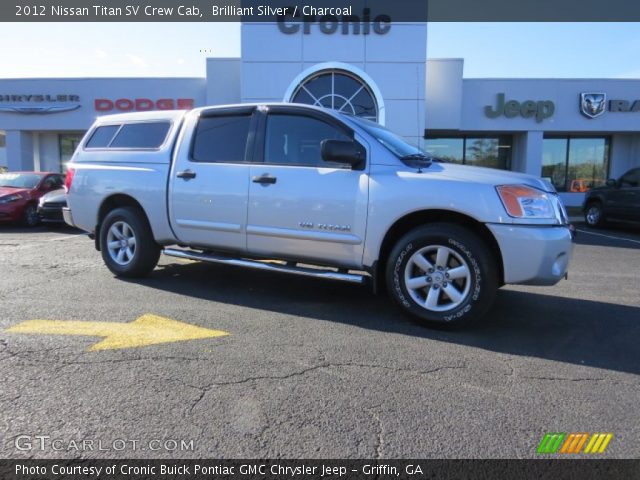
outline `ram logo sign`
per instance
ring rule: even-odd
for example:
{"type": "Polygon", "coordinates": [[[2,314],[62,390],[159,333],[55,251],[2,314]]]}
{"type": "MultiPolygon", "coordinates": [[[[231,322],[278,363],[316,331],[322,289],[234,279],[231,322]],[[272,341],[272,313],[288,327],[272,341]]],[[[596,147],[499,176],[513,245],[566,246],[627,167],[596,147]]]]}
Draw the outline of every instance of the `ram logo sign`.
{"type": "Polygon", "coordinates": [[[594,93],[580,93],[580,107],[581,113],[589,118],[595,118],[603,114],[606,108],[606,93],[594,93]]]}

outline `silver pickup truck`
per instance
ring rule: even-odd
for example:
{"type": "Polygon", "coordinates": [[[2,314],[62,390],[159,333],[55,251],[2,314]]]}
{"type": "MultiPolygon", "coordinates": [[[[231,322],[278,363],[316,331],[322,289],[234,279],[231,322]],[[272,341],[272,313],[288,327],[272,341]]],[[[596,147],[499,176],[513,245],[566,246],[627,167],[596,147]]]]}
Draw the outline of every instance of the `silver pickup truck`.
{"type": "Polygon", "coordinates": [[[428,325],[457,326],[481,317],[492,304],[498,287],[505,284],[553,285],[566,275],[572,251],[572,238],[565,210],[553,187],[541,179],[524,174],[436,162],[418,148],[376,123],[324,109],[292,104],[214,106],[186,111],[145,112],[100,117],[86,134],[70,163],[66,181],[68,205],[64,212],[65,221],[90,233],[108,268],[117,276],[137,277],[149,274],[156,266],[160,253],[171,256],[358,283],[370,282],[376,290],[385,288],[402,309],[428,325]]]}

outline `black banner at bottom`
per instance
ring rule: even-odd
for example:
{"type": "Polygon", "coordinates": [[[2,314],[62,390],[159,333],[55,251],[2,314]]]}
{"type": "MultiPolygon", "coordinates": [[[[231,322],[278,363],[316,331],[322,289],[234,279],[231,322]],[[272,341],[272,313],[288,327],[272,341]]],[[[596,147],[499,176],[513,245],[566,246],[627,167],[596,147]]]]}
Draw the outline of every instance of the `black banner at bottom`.
{"type": "Polygon", "coordinates": [[[308,480],[315,479],[348,480],[421,480],[425,479],[450,480],[483,479],[492,480],[510,479],[519,480],[609,479],[613,480],[640,479],[640,460],[551,459],[529,460],[381,460],[201,460],[128,460],[124,459],[104,460],[85,459],[71,460],[8,460],[0,460],[0,480],[60,480],[67,479],[96,480],[101,479],[130,480],[163,479],[170,480],[207,480],[222,479],[245,480],[308,480]]]}

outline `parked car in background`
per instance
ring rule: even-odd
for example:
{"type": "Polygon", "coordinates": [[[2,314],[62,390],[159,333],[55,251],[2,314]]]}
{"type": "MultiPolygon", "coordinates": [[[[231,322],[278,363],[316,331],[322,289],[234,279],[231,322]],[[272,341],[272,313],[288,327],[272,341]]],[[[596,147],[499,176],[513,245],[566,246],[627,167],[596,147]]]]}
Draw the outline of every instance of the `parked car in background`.
{"type": "Polygon", "coordinates": [[[40,198],[37,211],[41,222],[48,224],[64,224],[64,221],[62,213],[62,208],[67,206],[66,196],[66,192],[63,187],[62,189],[53,190],[40,198]]]}
{"type": "Polygon", "coordinates": [[[586,223],[590,226],[595,227],[603,226],[607,220],[640,221],[640,168],[633,168],[617,179],[609,179],[605,186],[592,189],[586,194],[583,209],[586,223]]]}
{"type": "Polygon", "coordinates": [[[0,222],[21,222],[27,226],[36,226],[39,222],[39,217],[37,211],[39,198],[47,193],[60,188],[64,183],[64,176],[58,173],[38,172],[7,172],[0,174],[0,222]]]}

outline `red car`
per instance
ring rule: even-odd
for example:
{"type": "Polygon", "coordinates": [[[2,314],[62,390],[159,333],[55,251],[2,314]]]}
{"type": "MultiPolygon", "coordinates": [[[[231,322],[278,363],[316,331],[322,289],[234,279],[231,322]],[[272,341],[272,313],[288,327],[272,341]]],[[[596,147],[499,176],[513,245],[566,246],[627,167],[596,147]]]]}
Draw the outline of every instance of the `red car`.
{"type": "Polygon", "coordinates": [[[40,222],[37,210],[39,198],[50,191],[61,188],[64,183],[64,176],[58,173],[36,172],[8,172],[0,174],[0,222],[21,222],[28,226],[35,226],[40,222]]]}

